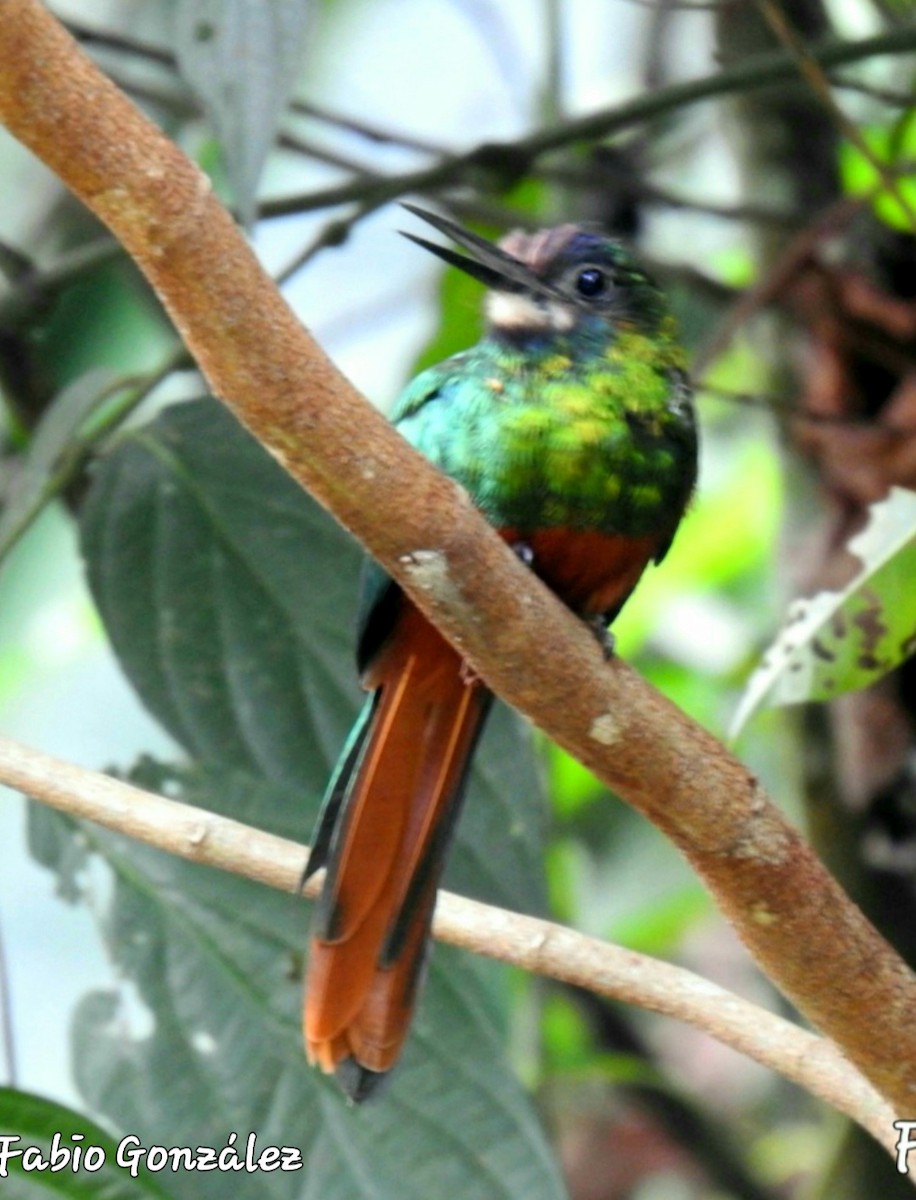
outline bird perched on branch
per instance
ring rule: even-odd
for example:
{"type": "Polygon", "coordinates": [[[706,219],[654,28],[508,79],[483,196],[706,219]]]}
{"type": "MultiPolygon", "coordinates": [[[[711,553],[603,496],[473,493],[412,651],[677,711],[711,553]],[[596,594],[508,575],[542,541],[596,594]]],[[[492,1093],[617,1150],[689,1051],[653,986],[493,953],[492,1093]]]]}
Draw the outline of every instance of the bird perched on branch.
{"type": "MultiPolygon", "coordinates": [[[[478,344],[417,376],[393,409],[392,421],[408,441],[466,489],[474,503],[537,575],[574,611],[603,631],[615,618],[649,562],[665,556],[691,495],[696,475],[697,439],[684,358],[664,297],[619,241],[569,224],[531,234],[513,232],[496,246],[441,216],[406,206],[469,253],[470,257],[411,234],[405,236],[486,285],[486,332],[478,344]]],[[[399,1056],[421,985],[436,891],[473,752],[492,698],[448,641],[374,563],[366,573],[357,657],[363,687],[371,694],[343,750],[325,797],[306,876],[326,865],[327,875],[313,920],[304,1017],[307,1054],[357,1102],[368,1096],[399,1056]]]]}

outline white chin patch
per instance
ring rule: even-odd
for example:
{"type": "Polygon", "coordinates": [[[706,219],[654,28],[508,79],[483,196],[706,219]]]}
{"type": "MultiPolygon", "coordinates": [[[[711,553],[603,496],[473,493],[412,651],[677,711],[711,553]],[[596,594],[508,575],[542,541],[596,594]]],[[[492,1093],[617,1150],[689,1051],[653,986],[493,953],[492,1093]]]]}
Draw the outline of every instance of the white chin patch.
{"type": "Polygon", "coordinates": [[[486,295],[485,310],[489,322],[494,328],[507,331],[557,332],[569,332],[575,324],[576,314],[574,307],[555,300],[539,301],[525,295],[500,291],[491,291],[486,295]]]}

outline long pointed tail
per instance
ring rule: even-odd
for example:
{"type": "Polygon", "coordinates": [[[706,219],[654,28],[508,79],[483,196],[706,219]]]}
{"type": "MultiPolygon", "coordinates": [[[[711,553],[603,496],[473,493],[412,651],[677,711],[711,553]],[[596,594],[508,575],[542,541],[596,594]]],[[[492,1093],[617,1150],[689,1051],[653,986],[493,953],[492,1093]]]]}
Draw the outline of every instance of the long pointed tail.
{"type": "Polygon", "coordinates": [[[327,1072],[335,1074],[352,1099],[363,1099],[395,1062],[407,1033],[421,979],[436,891],[474,745],[489,706],[490,694],[479,681],[468,679],[459,655],[411,604],[405,602],[395,630],[364,679],[374,693],[349,742],[329,790],[308,873],[327,863],[327,879],[315,913],[309,956],[304,1025],[308,1058],[327,1072]]]}

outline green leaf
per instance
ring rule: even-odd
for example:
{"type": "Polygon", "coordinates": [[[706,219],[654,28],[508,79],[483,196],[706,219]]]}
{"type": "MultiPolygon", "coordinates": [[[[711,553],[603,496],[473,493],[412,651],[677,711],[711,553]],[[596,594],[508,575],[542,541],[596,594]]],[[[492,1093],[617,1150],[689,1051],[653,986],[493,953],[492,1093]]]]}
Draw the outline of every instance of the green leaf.
{"type": "Polygon", "coordinates": [[[91,587],[116,654],[145,704],[195,760],[241,769],[319,796],[352,719],[358,696],[353,668],[350,629],[355,611],[360,552],[216,402],[202,401],[168,409],[158,421],[128,436],[100,468],[82,515],[82,537],[91,587]]]}
{"type": "Polygon", "coordinates": [[[90,1197],[94,1200],[160,1200],[169,1195],[141,1165],[134,1174],[117,1163],[118,1143],[97,1125],[70,1108],[36,1095],[10,1088],[0,1088],[0,1133],[20,1139],[15,1143],[8,1143],[10,1150],[25,1150],[31,1147],[40,1148],[42,1158],[57,1169],[24,1170],[21,1157],[10,1157],[7,1166],[9,1174],[2,1182],[3,1195],[11,1200],[45,1200],[51,1194],[65,1198],[90,1197]],[[90,1165],[100,1162],[98,1169],[72,1169],[76,1149],[84,1158],[91,1146],[90,1165]],[[56,1146],[52,1141],[59,1134],[56,1146]]]}
{"type": "Polygon", "coordinates": [[[779,705],[830,699],[841,693],[871,685],[915,652],[916,642],[916,494],[898,487],[884,500],[872,506],[869,525],[849,543],[849,550],[860,558],[862,569],[841,591],[819,593],[809,600],[799,600],[791,607],[784,628],[749,681],[731,729],[734,737],[762,704],[779,705]]]}
{"type": "Polygon", "coordinates": [[[84,374],[60,393],[43,415],[33,435],[0,515],[0,561],[4,557],[71,477],[74,469],[92,443],[91,418],[123,385],[121,376],[108,369],[94,369],[84,374]]]}
{"type": "Polygon", "coordinates": [[[698,919],[711,913],[712,905],[709,895],[699,883],[691,881],[647,898],[642,905],[633,905],[614,922],[610,936],[614,942],[624,945],[629,949],[658,957],[674,955],[685,935],[698,924],[698,919]]]}
{"type": "MultiPolygon", "coordinates": [[[[220,1144],[230,1130],[256,1130],[261,1143],[300,1145],[308,1161],[307,1179],[270,1179],[270,1189],[325,1196],[558,1196],[562,1191],[540,1128],[504,1057],[506,993],[499,970],[441,947],[433,953],[430,977],[403,1063],[380,1102],[354,1111],[304,1062],[299,1027],[301,956],[307,941],[307,908],[300,900],[189,864],[86,826],[80,838],[112,868],[117,885],[104,925],[110,952],[150,1013],[139,1026],[127,996],[97,994],[84,1001],[76,1025],[79,1082],[91,1103],[117,1123],[167,1144],[220,1144]]],[[[194,764],[182,769],[144,762],[135,774],[142,784],[289,837],[309,831],[332,762],[358,705],[351,631],[360,555],[347,537],[220,405],[208,399],[168,409],[151,425],[127,435],[99,468],[82,516],[82,537],[92,588],[115,649],[141,697],[191,755],[194,764]]],[[[496,710],[483,741],[449,872],[451,885],[508,906],[543,908],[541,836],[545,796],[526,727],[507,709],[496,710]]],[[[73,861],[64,838],[44,835],[44,857],[72,883],[73,861]]],[[[234,1195],[262,1194],[265,1182],[234,1180],[234,1195]]]]}
{"type": "Polygon", "coordinates": [[[852,196],[871,196],[875,214],[893,229],[913,233],[913,210],[916,205],[916,185],[913,181],[911,167],[904,173],[898,173],[899,169],[911,163],[916,156],[916,110],[910,109],[894,122],[878,126],[864,127],[859,130],[864,145],[870,150],[873,157],[869,158],[861,149],[846,141],[841,144],[839,154],[841,180],[845,191],[852,196]],[[894,189],[889,189],[877,165],[886,165],[889,174],[894,175],[894,189]]]}
{"type": "MultiPolygon", "coordinates": [[[[241,1142],[253,1130],[259,1143],[301,1147],[306,1164],[304,1175],[270,1179],[271,1189],[281,1195],[426,1198],[431,1195],[556,1197],[562,1194],[540,1128],[506,1062],[501,998],[487,965],[438,946],[433,955],[429,982],[404,1060],[382,1098],[360,1110],[348,1106],[336,1088],[304,1063],[299,1025],[301,949],[306,941],[307,909],[302,901],[132,843],[116,835],[85,825],[81,835],[114,872],[114,888],[103,918],[106,944],[120,975],[133,986],[84,998],[74,1028],[77,1080],[88,1102],[123,1132],[136,1131],[145,1144],[222,1146],[233,1131],[241,1142]]],[[[256,780],[194,771],[172,773],[168,792],[196,801],[243,797],[253,815],[283,799],[256,780]]],[[[224,1196],[224,1183],[209,1176],[190,1180],[181,1175],[173,1183],[177,1195],[224,1196]]],[[[261,1197],[266,1180],[256,1175],[233,1179],[234,1197],[261,1197]]],[[[146,764],[143,781],[154,782],[156,768],[146,764]]]]}
{"type": "Polygon", "coordinates": [[[439,363],[466,348],[480,337],[483,323],[480,311],[482,292],[481,285],[467,274],[456,269],[442,270],[438,283],[437,310],[443,314],[440,324],[414,363],[412,374],[416,374],[428,367],[439,363]]]}
{"type": "Polygon", "coordinates": [[[245,225],[254,223],[258,180],[277,131],[278,124],[296,84],[315,6],[310,0],[181,0],[176,13],[176,47],[180,71],[200,98],[224,150],[237,203],[245,225]]]}

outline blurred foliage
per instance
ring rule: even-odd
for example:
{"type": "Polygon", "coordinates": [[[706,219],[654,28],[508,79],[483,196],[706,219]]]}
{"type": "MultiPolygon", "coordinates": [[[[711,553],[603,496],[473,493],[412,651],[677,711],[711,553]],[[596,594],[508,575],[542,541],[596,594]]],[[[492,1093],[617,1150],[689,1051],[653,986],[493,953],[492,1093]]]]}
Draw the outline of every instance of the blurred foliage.
{"type": "Polygon", "coordinates": [[[916,109],[909,109],[893,122],[863,128],[859,131],[865,148],[843,142],[840,151],[840,169],[845,192],[852,196],[867,198],[878,218],[893,228],[908,233],[914,233],[913,212],[916,207],[916,185],[911,177],[916,156],[916,109]]]}
{"type": "Polygon", "coordinates": [[[261,174],[302,69],[302,62],[316,14],[316,4],[309,2],[289,3],[285,0],[183,0],[176,10],[175,50],[179,67],[190,87],[198,94],[225,157],[235,202],[245,224],[252,225],[257,215],[257,194],[261,174]]]}

